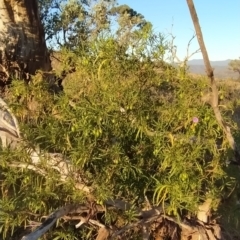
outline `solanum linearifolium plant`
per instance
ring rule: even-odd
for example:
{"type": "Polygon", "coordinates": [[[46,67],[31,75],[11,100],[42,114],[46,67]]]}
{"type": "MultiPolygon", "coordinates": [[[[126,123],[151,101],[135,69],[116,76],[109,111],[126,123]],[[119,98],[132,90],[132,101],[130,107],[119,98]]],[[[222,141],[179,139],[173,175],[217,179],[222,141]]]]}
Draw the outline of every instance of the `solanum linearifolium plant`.
{"type": "MultiPolygon", "coordinates": [[[[90,43],[88,52],[81,52],[81,48],[76,48],[76,52],[64,52],[66,59],[69,55],[74,59],[76,70],[64,80],[64,92],[59,95],[51,95],[43,81],[36,79],[29,86],[15,81],[7,98],[20,122],[24,138],[30,146],[40,146],[42,150],[62,153],[68,157],[76,170],[82,173],[87,184],[93,187],[95,200],[100,203],[107,198],[121,198],[128,202],[139,206],[143,204],[145,196],[155,205],[163,205],[167,214],[177,215],[184,209],[194,214],[199,203],[210,196],[217,206],[222,195],[232,190],[234,181],[225,173],[228,146],[209,106],[201,102],[201,94],[207,87],[206,81],[202,79],[196,80],[189,77],[179,80],[173,67],[163,62],[166,45],[157,47],[147,53],[142,52],[140,61],[138,55],[126,53],[112,36],[105,36],[90,43]],[[157,62],[150,61],[152,56],[159,56],[162,71],[156,71],[157,62]],[[31,103],[35,103],[35,107],[31,107],[31,103]]],[[[16,152],[1,149],[1,204],[5,211],[0,217],[0,226],[3,238],[9,239],[10,235],[15,234],[17,227],[26,225],[31,221],[40,221],[41,217],[49,214],[52,210],[69,203],[80,203],[85,201],[85,193],[75,189],[72,180],[65,183],[60,182],[58,173],[43,166],[51,178],[46,178],[31,170],[19,170],[8,165],[11,160],[29,162],[27,151],[23,149],[16,152]]],[[[94,239],[93,227],[74,230],[72,225],[60,220],[57,228],[52,229],[47,235],[47,239],[75,239],[79,236],[89,239],[94,239]]],[[[134,219],[134,212],[123,215],[110,212],[106,219],[120,219],[116,224],[120,227],[134,219]]],[[[150,30],[140,43],[139,48],[148,49],[153,36],[150,30]]],[[[134,45],[134,52],[138,54],[138,45],[134,45]]]]}

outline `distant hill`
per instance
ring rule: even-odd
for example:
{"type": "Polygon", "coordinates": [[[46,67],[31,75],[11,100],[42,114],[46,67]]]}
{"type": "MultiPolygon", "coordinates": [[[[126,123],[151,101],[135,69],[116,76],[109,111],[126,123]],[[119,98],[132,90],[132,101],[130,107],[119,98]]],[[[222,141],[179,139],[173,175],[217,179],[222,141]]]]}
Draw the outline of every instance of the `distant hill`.
{"type": "MultiPolygon", "coordinates": [[[[238,73],[236,73],[228,69],[228,64],[231,60],[227,59],[229,60],[215,61],[211,61],[211,64],[214,69],[214,75],[217,77],[215,78],[224,79],[238,79],[238,73]]],[[[205,74],[205,68],[204,63],[202,59],[193,59],[188,62],[189,70],[191,73],[198,74],[202,75],[205,74]]]]}
{"type": "MultiPolygon", "coordinates": [[[[216,61],[211,61],[212,66],[222,66],[227,67],[230,61],[231,61],[229,58],[228,60],[216,61]]],[[[190,65],[204,65],[203,59],[194,59],[192,60],[191,60],[187,63],[190,65]]]]}

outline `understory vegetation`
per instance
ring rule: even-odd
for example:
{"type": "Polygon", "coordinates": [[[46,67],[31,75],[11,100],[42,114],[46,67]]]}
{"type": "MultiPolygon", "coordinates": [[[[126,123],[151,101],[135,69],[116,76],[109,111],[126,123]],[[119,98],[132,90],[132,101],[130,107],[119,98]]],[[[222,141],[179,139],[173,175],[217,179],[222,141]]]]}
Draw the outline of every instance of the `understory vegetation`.
{"type": "MultiPolygon", "coordinates": [[[[61,153],[69,158],[76,172],[80,172],[86,185],[93,188],[92,194],[97,203],[101,203],[105,200],[119,198],[135,206],[144,206],[146,197],[154,205],[163,205],[166,214],[182,217],[187,214],[195,214],[199,204],[209,197],[213,198],[213,209],[217,210],[223,206],[226,211],[220,219],[229,223],[229,227],[238,229],[239,207],[237,200],[239,170],[229,164],[231,154],[224,136],[215,119],[211,107],[200,100],[209,87],[205,78],[193,79],[188,76],[178,76],[178,72],[166,64],[162,73],[157,73],[155,63],[146,60],[138,61],[133,57],[116,54],[114,42],[110,39],[102,39],[95,43],[104,56],[94,61],[87,54],[79,58],[79,53],[71,54],[65,53],[64,58],[74,57],[76,70],[64,81],[64,91],[57,95],[51,94],[44,78],[37,77],[28,85],[20,81],[13,81],[6,98],[20,123],[25,142],[23,146],[38,146],[44,151],[61,153]]],[[[19,226],[30,226],[32,221],[38,222],[54,210],[69,203],[85,203],[87,194],[76,189],[73,181],[62,183],[59,178],[59,173],[41,166],[47,173],[47,177],[28,169],[21,169],[12,167],[15,162],[29,162],[28,152],[25,147],[13,151],[1,149],[1,206],[4,211],[0,216],[2,237],[8,239],[19,231],[19,226]]],[[[92,239],[94,228],[74,229],[73,224],[70,220],[59,220],[56,228],[47,234],[47,239],[83,239],[92,239]]],[[[125,213],[107,212],[102,221],[110,225],[115,221],[118,228],[134,220],[134,211],[125,213]]],[[[225,104],[222,109],[226,114],[225,118],[229,125],[237,130],[231,119],[231,112],[239,102],[232,99],[225,104]]],[[[220,212],[213,211],[214,218],[218,219],[220,212]]]]}
{"type": "MultiPolygon", "coordinates": [[[[73,69],[62,82],[63,90],[57,93],[53,92],[46,77],[42,72],[38,72],[27,85],[24,81],[13,80],[3,96],[19,122],[23,141],[17,149],[1,148],[0,175],[1,196],[0,201],[0,239],[18,239],[38,226],[46,217],[57,209],[70,204],[93,204],[103,205],[107,199],[121,199],[132,207],[126,211],[111,209],[95,215],[95,220],[113,231],[120,230],[138,219],[134,208],[145,209],[156,206],[161,206],[165,214],[181,222],[184,218],[195,220],[199,205],[210,198],[212,202],[210,218],[212,223],[217,222],[224,226],[224,233],[239,237],[240,205],[239,201],[240,187],[239,168],[231,163],[233,155],[225,136],[216,119],[211,106],[203,99],[209,92],[209,82],[204,76],[192,77],[180,68],[172,66],[169,62],[171,52],[167,40],[161,35],[154,34],[151,25],[147,24],[135,33],[134,46],[123,46],[110,34],[103,34],[88,42],[87,46],[77,45],[73,48],[68,46],[54,52],[60,59],[55,70],[57,74],[73,69]],[[82,182],[90,189],[90,193],[77,188],[73,177],[68,177],[66,181],[62,181],[61,174],[53,168],[49,168],[44,158],[36,170],[28,168],[32,163],[29,158],[29,148],[39,148],[44,152],[59,153],[66,157],[82,182]],[[21,167],[19,163],[25,163],[25,167],[21,167]]],[[[59,219],[54,227],[49,230],[41,239],[97,239],[99,226],[86,224],[76,229],[75,225],[81,220],[80,214],[72,214],[59,219]]],[[[236,115],[240,102],[236,92],[226,85],[221,84],[219,93],[220,109],[228,126],[233,130],[236,141],[240,145],[239,124],[236,115]]],[[[120,239],[142,239],[142,229],[137,225],[119,233],[120,239]]],[[[152,221],[148,227],[153,240],[157,232],[156,221],[152,221]]]]}

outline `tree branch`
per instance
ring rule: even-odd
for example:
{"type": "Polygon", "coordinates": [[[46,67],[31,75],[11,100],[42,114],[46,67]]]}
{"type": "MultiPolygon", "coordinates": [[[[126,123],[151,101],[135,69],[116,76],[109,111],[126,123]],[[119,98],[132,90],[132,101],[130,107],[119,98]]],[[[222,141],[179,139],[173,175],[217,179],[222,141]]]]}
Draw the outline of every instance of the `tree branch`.
{"type": "MultiPolygon", "coordinates": [[[[8,165],[8,166],[13,167],[19,168],[32,170],[41,175],[45,177],[49,176],[48,175],[48,172],[42,168],[38,165],[31,164],[27,163],[17,162],[13,162],[8,165]]],[[[80,182],[76,182],[75,184],[75,188],[79,190],[81,190],[87,193],[90,193],[92,191],[91,187],[89,187],[84,184],[80,182]]],[[[62,182],[66,182],[69,176],[68,176],[61,174],[60,181],[62,182]]],[[[52,165],[48,164],[48,167],[55,169],[55,166],[50,166],[52,165]]]]}
{"type": "Polygon", "coordinates": [[[67,214],[75,208],[75,206],[71,205],[67,206],[66,206],[62,208],[61,208],[50,215],[35,231],[23,237],[21,240],[36,240],[49,230],[55,223],[57,220],[67,214]]]}

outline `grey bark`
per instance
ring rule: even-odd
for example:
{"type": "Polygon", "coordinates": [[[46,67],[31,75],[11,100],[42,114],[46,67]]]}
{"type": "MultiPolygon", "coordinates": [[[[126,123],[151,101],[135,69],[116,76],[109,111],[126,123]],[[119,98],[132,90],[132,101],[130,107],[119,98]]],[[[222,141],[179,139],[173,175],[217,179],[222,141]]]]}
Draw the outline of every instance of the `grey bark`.
{"type": "Polygon", "coordinates": [[[22,78],[29,79],[29,74],[34,74],[38,70],[48,71],[51,70],[51,64],[46,45],[44,30],[40,20],[37,0],[24,0],[20,1],[16,0],[1,0],[0,3],[0,81],[5,82],[9,80],[9,78],[22,78]]]}

